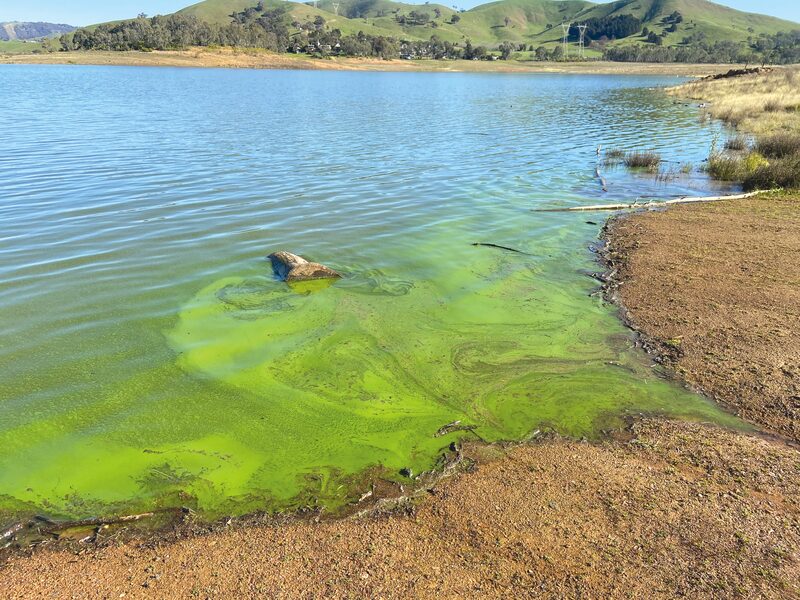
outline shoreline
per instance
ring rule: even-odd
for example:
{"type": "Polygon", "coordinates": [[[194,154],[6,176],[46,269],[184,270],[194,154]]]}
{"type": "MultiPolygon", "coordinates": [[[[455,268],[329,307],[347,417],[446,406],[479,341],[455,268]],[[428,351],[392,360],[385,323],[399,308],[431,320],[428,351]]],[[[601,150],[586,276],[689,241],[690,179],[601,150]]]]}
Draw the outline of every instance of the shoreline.
{"type": "Polygon", "coordinates": [[[785,265],[780,252],[770,251],[773,243],[789,257],[800,233],[800,197],[778,192],[757,197],[698,205],[675,205],[662,212],[637,212],[612,216],[603,228],[604,249],[601,255],[608,269],[603,292],[620,309],[620,319],[635,332],[644,350],[680,380],[749,423],[796,446],[800,445],[800,413],[795,399],[800,393],[793,366],[800,342],[793,323],[800,323],[800,315],[788,309],[793,294],[792,278],[800,274],[785,265]],[[686,252],[675,252],[679,237],[689,237],[691,246],[686,252]],[[726,250],[720,254],[702,248],[706,243],[726,250]],[[719,284],[721,270],[726,283],[719,284]],[[670,266],[682,262],[680,270],[670,266]]]}
{"type": "Polygon", "coordinates": [[[0,578],[10,599],[58,597],[219,597],[223,598],[300,597],[506,597],[535,589],[547,597],[629,597],[674,598],[677,592],[696,598],[725,597],[746,591],[769,599],[800,592],[797,555],[800,539],[796,502],[800,482],[793,474],[797,451],[782,444],[708,425],[674,421],[641,419],[607,442],[589,443],[553,437],[511,447],[475,447],[476,470],[432,486],[423,500],[393,511],[320,522],[275,519],[265,522],[219,524],[215,530],[186,535],[180,532],[151,542],[123,542],[111,536],[104,545],[42,546],[0,565],[0,578]]]}
{"type": "Polygon", "coordinates": [[[251,69],[262,70],[315,70],[405,72],[539,73],[563,74],[656,75],[683,77],[703,77],[742,66],[733,64],[633,63],[595,61],[585,62],[487,61],[448,60],[385,60],[370,58],[342,58],[316,59],[305,55],[277,54],[255,49],[219,49],[195,48],[190,50],[141,52],[82,51],[33,54],[0,54],[0,64],[122,66],[251,69]]]}

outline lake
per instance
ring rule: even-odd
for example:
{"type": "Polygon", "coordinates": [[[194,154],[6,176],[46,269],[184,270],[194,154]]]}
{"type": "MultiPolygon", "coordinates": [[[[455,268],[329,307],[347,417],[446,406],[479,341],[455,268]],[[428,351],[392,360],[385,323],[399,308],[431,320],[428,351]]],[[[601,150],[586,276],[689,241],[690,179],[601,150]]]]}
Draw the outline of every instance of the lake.
{"type": "Polygon", "coordinates": [[[365,491],[364,472],[398,481],[431,467],[442,449],[470,432],[433,436],[444,425],[459,419],[485,441],[523,438],[538,430],[591,439],[641,413],[733,424],[714,404],[660,377],[586,273],[600,268],[589,249],[608,213],[534,212],[538,209],[720,192],[697,169],[722,127],[699,121],[697,107],[677,103],[655,89],[680,80],[654,77],[267,71],[4,65],[0,70],[0,224],[0,523],[36,514],[66,519],[188,505],[206,518],[309,506],[341,507],[365,491]],[[275,250],[289,250],[337,269],[346,276],[332,285],[289,286],[274,279],[266,256],[275,250]],[[664,176],[601,166],[595,149],[656,149],[665,158],[664,176]],[[521,253],[472,244],[491,243],[519,249],[521,253]],[[594,174],[599,164],[608,190],[594,174]]]}

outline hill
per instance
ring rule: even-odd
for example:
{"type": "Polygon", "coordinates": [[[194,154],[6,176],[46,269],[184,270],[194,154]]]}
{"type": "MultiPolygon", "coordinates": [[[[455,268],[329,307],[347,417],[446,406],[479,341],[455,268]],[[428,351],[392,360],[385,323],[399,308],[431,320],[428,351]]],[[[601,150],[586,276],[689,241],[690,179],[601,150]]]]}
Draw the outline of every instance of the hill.
{"type": "Polygon", "coordinates": [[[75,30],[76,28],[72,26],[64,24],[57,24],[42,22],[4,22],[0,24],[0,41],[21,41],[39,39],[52,36],[65,34],[75,30]]]}
{"type": "MultiPolygon", "coordinates": [[[[359,32],[411,40],[428,40],[433,34],[443,40],[455,42],[471,39],[473,43],[494,46],[505,41],[535,45],[554,45],[562,39],[561,23],[589,21],[607,22],[615,17],[632,17],[641,23],[634,34],[611,40],[612,45],[644,41],[642,31],[655,32],[666,46],[683,44],[685,38],[713,43],[721,40],[740,42],[759,35],[800,29],[800,24],[768,16],[743,12],[704,0],[617,0],[609,3],[597,4],[583,0],[501,0],[460,12],[439,4],[411,4],[382,0],[320,0],[315,3],[288,3],[292,17],[300,22],[322,16],[329,27],[339,28],[344,34],[359,32]],[[417,20],[407,18],[413,13],[427,15],[427,19],[417,20]],[[677,14],[681,17],[677,24],[669,16],[677,14]]],[[[209,22],[221,24],[229,22],[231,13],[255,6],[257,0],[207,0],[181,10],[179,14],[192,15],[209,22]]],[[[264,4],[276,5],[274,0],[264,4]]]]}

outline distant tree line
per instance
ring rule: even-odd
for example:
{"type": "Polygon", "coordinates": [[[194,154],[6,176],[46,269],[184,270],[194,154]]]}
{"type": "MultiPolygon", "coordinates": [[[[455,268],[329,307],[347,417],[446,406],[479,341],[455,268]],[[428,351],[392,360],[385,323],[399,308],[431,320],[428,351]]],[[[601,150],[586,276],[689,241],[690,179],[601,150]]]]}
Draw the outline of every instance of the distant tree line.
{"type": "Polygon", "coordinates": [[[192,16],[176,14],[149,18],[142,14],[136,19],[90,29],[82,28],[60,39],[62,50],[76,50],[139,51],[180,49],[192,46],[225,46],[259,48],[280,52],[389,58],[481,59],[489,57],[489,51],[483,46],[474,46],[468,40],[463,48],[434,36],[429,41],[402,41],[391,37],[370,35],[360,32],[356,35],[343,35],[339,29],[327,29],[325,19],[319,15],[311,22],[291,22],[287,7],[282,5],[268,9],[260,2],[257,6],[232,14],[230,23],[222,26],[207,23],[192,16]]]}
{"type": "MultiPolygon", "coordinates": [[[[391,58],[422,58],[482,60],[498,58],[485,47],[473,45],[469,39],[461,45],[445,41],[435,36],[426,41],[405,41],[390,37],[365,34],[345,35],[338,29],[329,29],[323,16],[316,16],[313,21],[302,23],[293,21],[287,6],[282,4],[267,8],[260,1],[256,6],[231,14],[230,23],[220,25],[207,23],[192,16],[177,14],[149,18],[144,15],[132,20],[80,29],[60,37],[62,50],[136,50],[140,51],[180,49],[192,46],[223,46],[267,49],[276,52],[308,53],[314,55],[331,55],[391,58]]],[[[604,48],[604,59],[625,62],[687,62],[800,63],[800,31],[759,36],[740,43],[727,41],[707,42],[703,34],[696,32],[683,39],[683,44],[676,46],[659,45],[664,37],[645,30],[641,33],[658,41],[653,43],[604,48]]],[[[639,31],[641,20],[628,15],[587,20],[587,46],[595,39],[594,47],[603,47],[607,40],[627,37],[639,31]]],[[[560,45],[550,48],[503,42],[498,48],[501,60],[511,58],[514,52],[529,50],[534,60],[564,60],[563,50],[560,45]]],[[[418,23],[425,20],[426,13],[412,11],[411,19],[418,23]]],[[[663,20],[671,25],[682,20],[678,12],[663,20]]]]}
{"type": "Polygon", "coordinates": [[[606,48],[603,55],[606,60],[625,62],[644,62],[713,63],[788,64],[800,63],[800,30],[770,35],[765,34],[745,42],[719,41],[711,44],[698,37],[686,38],[681,46],[648,45],[641,44],[606,48]]]}
{"type": "Polygon", "coordinates": [[[136,19],[113,24],[104,24],[91,29],[83,28],[61,37],[60,41],[63,50],[109,50],[114,51],[137,50],[163,50],[184,48],[190,46],[228,46],[255,47],[284,52],[289,42],[289,33],[285,17],[287,8],[281,5],[276,8],[257,12],[258,16],[245,21],[234,19],[229,24],[220,26],[207,23],[194,17],[177,14],[148,18],[142,15],[136,19]]]}

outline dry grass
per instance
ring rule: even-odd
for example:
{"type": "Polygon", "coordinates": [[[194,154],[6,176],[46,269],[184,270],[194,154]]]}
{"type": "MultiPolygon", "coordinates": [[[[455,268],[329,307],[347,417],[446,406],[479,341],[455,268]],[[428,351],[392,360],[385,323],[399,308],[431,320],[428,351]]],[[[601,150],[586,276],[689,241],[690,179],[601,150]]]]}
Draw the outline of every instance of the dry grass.
{"type": "Polygon", "coordinates": [[[705,110],[713,117],[721,119],[741,130],[756,134],[755,151],[745,154],[749,145],[744,137],[740,135],[730,138],[725,144],[726,153],[713,150],[707,165],[707,172],[716,179],[741,182],[746,190],[783,188],[800,190],[800,99],[800,66],[777,68],[771,72],[723,79],[698,81],[674,88],[669,93],[701,100],[711,103],[705,110]]]}
{"type": "Polygon", "coordinates": [[[653,151],[641,151],[640,150],[628,152],[624,158],[624,164],[629,168],[638,168],[657,169],[662,161],[661,155],[653,151]]]}
{"type": "Polygon", "coordinates": [[[748,147],[748,142],[745,137],[740,135],[735,136],[730,138],[725,142],[725,149],[735,151],[745,151],[748,147]]]}
{"type": "Polygon", "coordinates": [[[768,158],[787,158],[800,155],[800,133],[792,133],[782,132],[760,138],[756,145],[756,150],[768,158]]]}
{"type": "Polygon", "coordinates": [[[375,71],[476,72],[606,74],[629,74],[695,77],[709,75],[742,65],[687,64],[681,63],[627,63],[603,61],[570,62],[441,60],[384,60],[376,58],[358,58],[346,57],[326,59],[317,59],[306,55],[278,54],[259,49],[225,48],[192,48],[187,50],[173,51],[135,52],[86,51],[65,53],[61,52],[38,54],[0,54],[0,64],[56,64],[190,67],[268,69],[339,70],[375,71]]]}
{"type": "Polygon", "coordinates": [[[708,110],[713,117],[721,119],[743,130],[757,134],[766,134],[783,131],[800,133],[800,67],[777,68],[771,73],[750,75],[726,79],[697,81],[673,88],[671,94],[701,100],[710,103],[708,110]]]}

